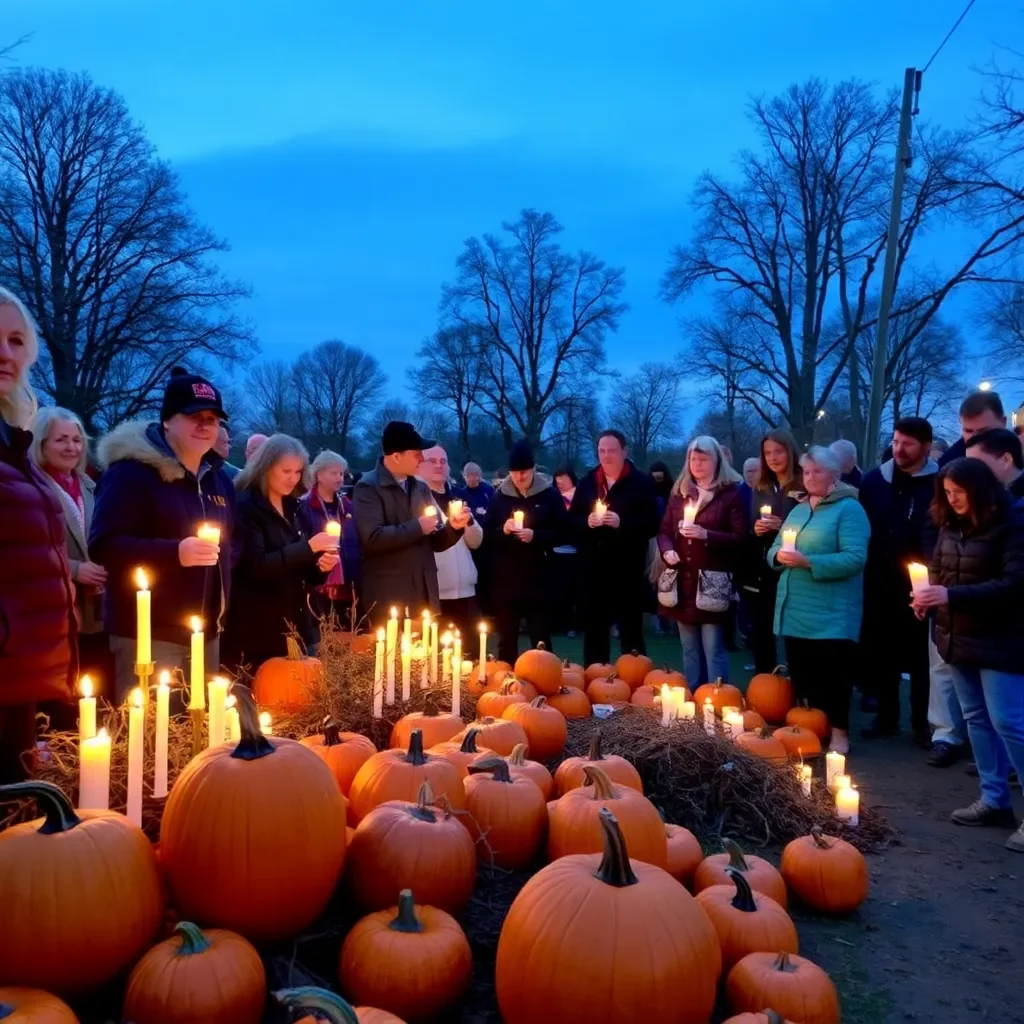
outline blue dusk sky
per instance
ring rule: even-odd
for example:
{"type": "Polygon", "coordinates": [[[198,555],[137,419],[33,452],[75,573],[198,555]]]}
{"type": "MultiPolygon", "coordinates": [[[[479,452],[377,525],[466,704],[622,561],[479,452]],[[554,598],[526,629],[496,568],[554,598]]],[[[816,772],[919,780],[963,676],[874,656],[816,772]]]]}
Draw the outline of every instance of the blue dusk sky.
{"type": "MultiPolygon", "coordinates": [[[[626,268],[628,313],[608,346],[612,364],[625,370],[644,359],[669,359],[680,347],[679,310],[657,298],[670,247],[688,236],[690,187],[704,168],[727,173],[736,150],[753,140],[744,113],[749,94],[777,92],[812,75],[835,80],[853,76],[897,88],[907,65],[922,66],[964,7],[964,0],[792,0],[772,4],[742,0],[697,4],[675,0],[524,0],[507,4],[454,1],[357,4],[335,0],[231,3],[197,0],[2,0],[0,42],[33,33],[17,55],[19,63],[82,70],[121,93],[163,156],[174,164],[197,215],[232,245],[222,267],[254,288],[242,311],[254,323],[264,356],[286,356],[332,336],[374,351],[400,386],[401,369],[436,323],[439,292],[467,236],[495,230],[525,206],[553,211],[565,227],[563,241],[626,268]]],[[[979,0],[924,80],[921,113],[952,127],[962,124],[981,85],[977,73],[1023,16],[1015,2],[979,0]]]]}

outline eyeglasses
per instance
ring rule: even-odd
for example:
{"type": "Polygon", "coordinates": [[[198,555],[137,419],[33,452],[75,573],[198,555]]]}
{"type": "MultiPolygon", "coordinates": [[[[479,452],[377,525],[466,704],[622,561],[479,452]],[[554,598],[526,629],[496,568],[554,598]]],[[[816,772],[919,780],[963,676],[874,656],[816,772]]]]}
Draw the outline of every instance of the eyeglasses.
{"type": "Polygon", "coordinates": [[[448,459],[430,458],[423,460],[432,465],[444,466],[448,465],[448,459]]]}

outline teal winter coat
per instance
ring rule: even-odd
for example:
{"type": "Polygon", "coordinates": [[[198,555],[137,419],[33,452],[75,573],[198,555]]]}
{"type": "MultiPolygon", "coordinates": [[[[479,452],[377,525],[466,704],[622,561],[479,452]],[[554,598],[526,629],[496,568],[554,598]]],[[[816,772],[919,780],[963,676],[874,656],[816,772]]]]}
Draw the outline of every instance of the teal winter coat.
{"type": "Polygon", "coordinates": [[[811,639],[836,639],[859,641],[863,608],[863,572],[867,557],[870,525],[855,488],[841,483],[813,509],[805,498],[787,517],[767,556],[768,564],[781,572],[777,593],[774,628],[777,635],[811,639]],[[776,563],[776,555],[782,546],[783,530],[797,529],[796,550],[808,558],[809,568],[788,568],[776,563]]]}

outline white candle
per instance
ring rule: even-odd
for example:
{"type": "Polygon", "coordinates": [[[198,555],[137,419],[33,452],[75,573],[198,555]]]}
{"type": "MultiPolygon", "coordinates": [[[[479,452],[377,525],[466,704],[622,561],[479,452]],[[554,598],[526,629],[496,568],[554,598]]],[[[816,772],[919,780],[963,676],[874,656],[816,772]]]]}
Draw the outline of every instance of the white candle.
{"type": "Polygon", "coordinates": [[[668,727],[673,719],[673,703],[671,689],[667,684],[663,684],[661,688],[661,696],[662,716],[661,723],[663,727],[668,727]]]}
{"type": "Polygon", "coordinates": [[[723,712],[723,724],[730,732],[733,740],[744,732],[743,715],[738,711],[731,711],[727,714],[723,712]]]}
{"type": "Polygon", "coordinates": [[[450,633],[445,633],[441,639],[442,649],[441,680],[443,684],[449,683],[452,679],[452,654],[451,649],[452,639],[450,633]]]}
{"type": "Polygon", "coordinates": [[[742,710],[737,706],[728,705],[721,707],[720,715],[724,723],[727,717],[740,712],[742,710]]]}
{"type": "Polygon", "coordinates": [[[89,810],[109,810],[109,786],[111,741],[106,728],[101,728],[95,736],[80,742],[80,760],[78,808],[89,810]]]}
{"type": "Polygon", "coordinates": [[[270,713],[265,711],[259,713],[259,724],[262,735],[267,736],[271,736],[274,732],[272,724],[272,717],[270,713]]]}
{"type": "Polygon", "coordinates": [[[411,695],[411,648],[409,642],[403,635],[401,649],[402,694],[402,701],[409,702],[411,695]]]}
{"type": "Polygon", "coordinates": [[[460,632],[456,629],[453,643],[452,662],[453,682],[459,682],[461,685],[461,678],[463,673],[462,644],[461,636],[460,632]]]}
{"type": "Polygon", "coordinates": [[[929,585],[929,571],[926,565],[919,563],[909,563],[908,568],[912,589],[912,593],[916,596],[921,590],[929,585]]]}
{"type": "Polygon", "coordinates": [[[812,766],[807,764],[801,764],[797,766],[797,775],[800,782],[803,794],[806,798],[811,796],[812,780],[812,766]]]}
{"type": "Polygon", "coordinates": [[[448,517],[451,518],[462,514],[464,510],[465,504],[462,500],[454,499],[448,504],[448,517]]]}
{"type": "Polygon", "coordinates": [[[421,689],[428,688],[430,681],[430,655],[431,619],[430,612],[425,610],[422,617],[421,670],[421,689]]]}
{"type": "MultiPolygon", "coordinates": [[[[452,681],[452,715],[461,716],[461,678],[452,681]]],[[[445,652],[446,658],[448,655],[447,648],[445,652]]]]}
{"type": "Polygon", "coordinates": [[[850,785],[836,791],[836,809],[839,819],[851,826],[857,826],[859,822],[859,792],[850,785]]]}
{"type": "Polygon", "coordinates": [[[603,517],[607,512],[607,505],[599,499],[595,502],[594,511],[594,515],[599,518],[603,517]]]}
{"type": "Polygon", "coordinates": [[[239,713],[237,707],[237,700],[233,695],[229,695],[226,699],[225,714],[225,739],[229,742],[237,743],[241,740],[240,721],[239,713]]]}
{"type": "Polygon", "coordinates": [[[386,680],[387,684],[386,701],[387,705],[393,705],[395,701],[395,663],[397,643],[398,613],[397,608],[392,607],[386,630],[386,680]]]}
{"type": "Polygon", "coordinates": [[[327,520],[324,532],[335,541],[335,548],[339,547],[342,528],[340,522],[335,520],[327,520]]]}
{"type": "Polygon", "coordinates": [[[141,688],[137,687],[131,691],[129,714],[127,795],[126,815],[131,822],[141,827],[142,819],[143,756],[144,746],[144,726],[141,688]]]}
{"type": "Polygon", "coordinates": [[[518,530],[522,530],[524,525],[525,514],[524,510],[518,509],[513,512],[514,527],[518,530]]]}
{"type": "Polygon", "coordinates": [[[844,775],[846,758],[843,754],[835,751],[830,751],[825,755],[826,769],[826,785],[830,792],[836,792],[835,780],[839,777],[844,775]]]}
{"type": "Polygon", "coordinates": [[[796,552],[796,540],[798,531],[794,528],[787,528],[782,530],[782,551],[796,552]]]}
{"type": "Polygon", "coordinates": [[[96,735],[96,699],[93,693],[93,684],[89,675],[82,675],[79,684],[79,688],[82,695],[79,701],[79,732],[80,740],[90,739],[96,735]]]}
{"type": "Polygon", "coordinates": [[[194,615],[191,619],[192,636],[191,641],[190,679],[190,709],[203,709],[205,705],[205,667],[204,663],[205,651],[205,642],[202,620],[194,615]]]}
{"type": "Polygon", "coordinates": [[[833,784],[834,792],[838,793],[840,791],[851,787],[851,777],[847,774],[840,774],[835,776],[833,784]]]}
{"type": "Polygon", "coordinates": [[[432,504],[425,507],[422,513],[423,516],[433,518],[437,516],[437,508],[432,504]]]}
{"type": "Polygon", "coordinates": [[[469,677],[473,669],[473,662],[469,660],[463,660],[461,666],[461,677],[469,677]]]}
{"type": "Polygon", "coordinates": [[[156,693],[156,711],[154,753],[154,771],[153,796],[158,798],[167,797],[169,708],[170,674],[167,670],[161,672],[156,693]]]}
{"type": "Polygon", "coordinates": [[[690,502],[685,505],[683,511],[683,526],[694,525],[697,512],[697,504],[690,502]]]}
{"type": "Polygon", "coordinates": [[[382,718],[384,678],[385,637],[386,633],[385,629],[379,628],[376,635],[373,700],[372,712],[374,718],[378,719],[382,718]]]}
{"type": "Polygon", "coordinates": [[[197,537],[201,540],[219,546],[220,543],[221,531],[219,527],[208,523],[201,523],[197,531],[197,537]]]}
{"type": "Polygon", "coordinates": [[[479,674],[481,682],[485,679],[487,650],[487,624],[482,622],[479,624],[480,644],[479,667],[479,674]]]}
{"type": "Polygon", "coordinates": [[[772,505],[764,505],[760,507],[760,515],[762,519],[770,517],[772,514],[772,505]]]}
{"type": "Polygon", "coordinates": [[[408,606],[405,611],[405,617],[403,623],[403,643],[407,645],[411,651],[412,639],[412,620],[409,614],[408,606]]]}
{"type": "Polygon", "coordinates": [[[430,680],[431,684],[436,684],[438,680],[438,662],[439,658],[438,647],[438,624],[436,620],[432,620],[430,627],[430,680]]]}
{"type": "Polygon", "coordinates": [[[695,720],[696,710],[696,705],[694,701],[681,701],[679,707],[679,717],[685,721],[691,721],[695,720]]]}
{"type": "Polygon", "coordinates": [[[220,746],[225,740],[225,722],[226,698],[228,685],[227,680],[221,677],[213,677],[208,684],[209,691],[208,698],[208,747],[220,746]]]}
{"type": "Polygon", "coordinates": [[[148,665],[152,662],[151,633],[151,593],[149,589],[148,577],[142,568],[138,568],[135,575],[138,588],[137,597],[137,640],[136,663],[140,665],[148,665]]]}
{"type": "Polygon", "coordinates": [[[703,705],[703,720],[705,732],[709,735],[714,735],[715,731],[715,714],[713,702],[710,698],[706,698],[703,705]]]}

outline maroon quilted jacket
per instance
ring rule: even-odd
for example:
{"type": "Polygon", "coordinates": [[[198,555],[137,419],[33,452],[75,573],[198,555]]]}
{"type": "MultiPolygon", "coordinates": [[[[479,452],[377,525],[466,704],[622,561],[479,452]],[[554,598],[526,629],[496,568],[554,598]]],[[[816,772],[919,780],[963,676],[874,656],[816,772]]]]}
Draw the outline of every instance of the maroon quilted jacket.
{"type": "Polygon", "coordinates": [[[58,499],[40,472],[26,457],[31,435],[0,420],[0,706],[20,706],[47,700],[67,700],[71,695],[71,687],[77,668],[75,611],[66,550],[64,518],[58,499]]]}

